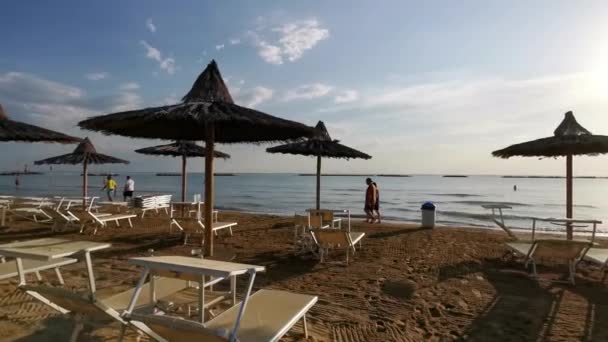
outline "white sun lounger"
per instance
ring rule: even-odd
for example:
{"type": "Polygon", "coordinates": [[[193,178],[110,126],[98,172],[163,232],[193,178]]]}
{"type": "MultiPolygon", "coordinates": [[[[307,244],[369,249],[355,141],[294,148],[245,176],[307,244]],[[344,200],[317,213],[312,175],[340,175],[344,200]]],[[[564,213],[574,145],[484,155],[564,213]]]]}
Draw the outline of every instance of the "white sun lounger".
{"type": "MultiPolygon", "coordinates": [[[[109,214],[100,215],[100,214],[87,211],[87,213],[94,221],[96,223],[93,235],[95,235],[99,227],[107,227],[107,222],[115,222],[116,226],[120,227],[119,220],[127,220],[130,228],[134,228],[133,227],[131,219],[138,216],[134,214],[113,214],[107,215],[109,214]]],[[[81,227],[81,234],[84,230],[84,224],[81,227]]]]}
{"type": "MultiPolygon", "coordinates": [[[[183,219],[181,225],[177,219],[173,218],[170,222],[170,232],[175,225],[184,235],[184,244],[186,244],[188,239],[190,235],[194,234],[199,235],[204,235],[205,228],[204,224],[201,220],[197,219],[183,219]],[[189,225],[185,225],[184,222],[189,222],[189,225]]],[[[237,222],[212,222],[212,229],[213,233],[217,236],[219,231],[224,229],[228,229],[231,237],[233,234],[232,227],[237,226],[237,222]]]]}
{"type": "Polygon", "coordinates": [[[534,277],[538,276],[536,270],[536,261],[544,258],[548,259],[565,261],[568,265],[568,270],[569,280],[574,286],[575,280],[576,267],[593,243],[585,241],[547,239],[539,240],[530,243],[520,242],[513,242],[505,244],[517,255],[523,256],[526,269],[531,262],[534,277]]]}
{"type": "MultiPolygon", "coordinates": [[[[46,261],[33,260],[27,259],[23,259],[23,266],[24,274],[28,274],[35,273],[38,281],[42,280],[41,276],[39,272],[47,270],[54,269],[57,277],[60,284],[64,284],[63,278],[59,269],[59,267],[75,263],[78,261],[72,258],[62,258],[46,261]]],[[[0,263],[0,280],[4,280],[10,278],[18,276],[17,264],[13,261],[9,261],[0,263]]]]}
{"type": "Polygon", "coordinates": [[[312,229],[311,233],[313,240],[319,248],[321,262],[324,262],[324,255],[329,253],[330,249],[346,249],[346,262],[348,266],[350,252],[354,255],[356,249],[355,247],[358,242],[360,248],[362,245],[362,239],[366,234],[363,232],[349,232],[340,230],[326,229],[312,229]]]}
{"type": "MultiPolygon", "coordinates": [[[[112,321],[116,321],[122,324],[121,337],[128,323],[121,318],[121,314],[126,310],[131,300],[134,289],[129,289],[106,298],[92,300],[88,294],[75,292],[64,289],[45,286],[27,286],[22,286],[22,290],[35,292],[45,299],[44,303],[64,314],[71,314],[76,323],[72,334],[71,341],[75,341],[85,324],[107,323],[112,321]]],[[[155,279],[154,286],[155,299],[150,297],[150,286],[147,282],[142,288],[142,292],[135,305],[136,312],[151,312],[159,301],[166,299],[175,304],[173,296],[189,289],[188,281],[177,279],[160,277],[155,279]]],[[[146,326],[137,322],[131,322],[135,328],[140,330],[147,334],[152,333],[146,326]]],[[[208,305],[218,303],[214,301],[208,305]]]]}
{"type": "Polygon", "coordinates": [[[605,279],[607,274],[608,274],[607,270],[608,262],[608,249],[594,248],[590,248],[587,252],[584,257],[585,260],[592,262],[601,266],[600,271],[602,271],[604,274],[602,278],[602,283],[605,279]]]}
{"type": "Polygon", "coordinates": [[[145,324],[158,335],[153,337],[160,341],[194,341],[198,340],[211,341],[270,342],[277,341],[283,336],[301,319],[303,320],[305,339],[308,335],[305,314],[318,301],[316,296],[292,293],[283,291],[262,289],[250,296],[243,309],[240,303],[221,313],[204,324],[173,317],[135,314],[130,315],[132,320],[140,321],[145,324]]]}
{"type": "Polygon", "coordinates": [[[309,209],[308,212],[309,212],[309,216],[312,218],[316,216],[320,216],[323,223],[327,222],[331,228],[334,228],[341,229],[341,224],[342,220],[341,218],[337,218],[334,216],[334,212],[333,210],[323,209],[309,209]]]}

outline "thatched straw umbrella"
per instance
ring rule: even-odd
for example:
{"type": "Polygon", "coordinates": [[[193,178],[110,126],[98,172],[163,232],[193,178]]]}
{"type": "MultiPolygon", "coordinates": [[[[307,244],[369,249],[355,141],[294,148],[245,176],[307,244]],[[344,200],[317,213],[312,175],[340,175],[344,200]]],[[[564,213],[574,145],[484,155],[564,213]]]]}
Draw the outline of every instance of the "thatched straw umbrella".
{"type": "MultiPolygon", "coordinates": [[[[186,172],[187,158],[198,157],[206,157],[206,149],[192,142],[186,141],[177,141],[177,142],[170,144],[154,146],[135,150],[136,153],[151,155],[159,155],[177,157],[182,157],[182,190],[181,201],[185,203],[186,193],[186,172]]],[[[225,159],[230,158],[230,155],[216,150],[214,153],[213,157],[225,159]]]]}
{"type": "Polygon", "coordinates": [[[81,139],[36,126],[12,120],[9,119],[1,104],[0,106],[0,141],[33,142],[45,142],[68,143],[77,143],[81,141],[81,139]]]}
{"type": "Polygon", "coordinates": [[[319,121],[315,128],[316,132],[315,136],[304,141],[291,143],[274,147],[268,148],[266,152],[273,153],[279,153],[312,156],[317,157],[316,190],[316,209],[320,209],[320,190],[321,160],[322,157],[333,158],[353,159],[357,158],[364,159],[368,159],[372,158],[371,156],[359,151],[346,146],[339,143],[339,140],[332,140],[323,122],[319,121]]]}
{"type": "MultiPolygon", "coordinates": [[[[573,212],[573,176],[572,172],[573,160],[573,155],[595,155],[608,153],[608,136],[596,135],[592,134],[577,122],[572,112],[570,111],[565,114],[565,118],[555,130],[553,136],[513,145],[503,149],[492,152],[493,156],[503,158],[508,158],[513,156],[536,157],[555,157],[566,156],[566,218],[572,218],[573,212]]],[[[567,225],[567,238],[572,240],[572,225],[567,225]]]]}
{"type": "Polygon", "coordinates": [[[129,161],[124,160],[103,154],[97,153],[95,148],[89,139],[85,138],[72,153],[62,155],[42,160],[35,161],[35,165],[50,164],[69,164],[74,165],[79,164],[83,164],[83,208],[86,208],[86,202],[88,183],[87,169],[89,164],[111,164],[118,163],[129,164],[129,161]]]}
{"type": "MultiPolygon", "coordinates": [[[[290,140],[313,135],[314,129],[296,122],[282,119],[251,109],[235,105],[216,64],[213,60],[200,75],[190,90],[178,104],[110,114],[85,120],[79,123],[79,127],[109,134],[116,134],[130,137],[167,139],[172,140],[205,140],[207,155],[213,155],[214,143],[253,143],[290,140]]],[[[205,226],[212,227],[213,189],[213,158],[205,158],[205,226]]],[[[213,256],[213,235],[210,229],[206,229],[205,253],[213,256]]]]}

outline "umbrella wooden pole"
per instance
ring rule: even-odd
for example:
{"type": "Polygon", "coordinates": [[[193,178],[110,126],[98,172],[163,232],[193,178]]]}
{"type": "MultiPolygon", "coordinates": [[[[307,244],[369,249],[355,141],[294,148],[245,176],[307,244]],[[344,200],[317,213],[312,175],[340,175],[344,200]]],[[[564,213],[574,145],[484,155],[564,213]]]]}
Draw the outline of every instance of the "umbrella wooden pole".
{"type": "Polygon", "coordinates": [[[88,164],[86,158],[85,159],[83,163],[83,201],[82,199],[83,210],[86,210],[86,202],[88,183],[88,174],[87,176],[88,168],[88,164]]]}
{"type": "Polygon", "coordinates": [[[187,184],[186,175],[186,170],[187,158],[184,154],[182,157],[182,188],[181,201],[184,202],[185,202],[186,196],[186,188],[187,184]]]}
{"type": "MultiPolygon", "coordinates": [[[[572,218],[573,214],[573,155],[567,155],[566,159],[567,163],[566,180],[566,218],[572,218]]],[[[567,239],[572,241],[573,237],[573,229],[572,224],[568,223],[567,226],[567,239]]]]}
{"type": "Polygon", "coordinates": [[[317,164],[316,183],[316,209],[319,210],[320,208],[320,186],[321,168],[321,155],[317,156],[317,164]]]}
{"type": "Polygon", "coordinates": [[[213,224],[212,219],[213,201],[214,193],[213,162],[215,135],[214,124],[208,124],[206,128],[206,148],[205,169],[205,184],[204,221],[205,229],[204,233],[205,237],[205,242],[204,247],[206,256],[213,256],[213,235],[212,226],[213,224]]]}

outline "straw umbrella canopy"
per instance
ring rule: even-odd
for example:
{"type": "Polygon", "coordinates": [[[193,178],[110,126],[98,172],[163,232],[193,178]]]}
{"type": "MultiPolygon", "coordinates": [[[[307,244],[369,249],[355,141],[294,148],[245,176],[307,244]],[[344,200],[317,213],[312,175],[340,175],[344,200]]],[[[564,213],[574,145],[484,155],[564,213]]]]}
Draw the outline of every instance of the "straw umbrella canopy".
{"type": "Polygon", "coordinates": [[[9,142],[7,141],[24,142],[52,142],[68,144],[69,143],[77,143],[81,141],[81,139],[43,128],[33,125],[9,119],[1,104],[0,105],[0,141],[9,142]]]}
{"type": "MultiPolygon", "coordinates": [[[[493,156],[501,158],[509,158],[514,156],[533,157],[566,157],[566,218],[572,218],[573,212],[573,176],[572,172],[573,160],[573,155],[595,155],[608,153],[608,136],[598,135],[594,135],[577,122],[572,112],[570,111],[565,114],[565,118],[555,130],[553,136],[513,145],[500,150],[492,152],[493,156]]],[[[567,238],[572,240],[572,226],[567,224],[567,238]]]]}
{"type": "MultiPolygon", "coordinates": [[[[213,60],[199,76],[189,91],[178,104],[110,114],[84,120],[78,124],[82,128],[97,131],[107,134],[116,134],[130,137],[178,140],[204,140],[208,156],[212,155],[216,143],[256,143],[291,140],[314,135],[314,129],[293,121],[283,119],[235,104],[223,80],[216,63],[213,60]]],[[[213,158],[205,158],[205,193],[204,222],[207,227],[212,227],[213,189],[213,158]]],[[[210,229],[206,229],[205,253],[213,256],[213,235],[210,229]]]]}
{"type": "Polygon", "coordinates": [[[316,209],[320,209],[320,189],[321,157],[332,158],[355,159],[355,158],[364,159],[369,159],[373,158],[369,155],[339,143],[339,140],[332,140],[323,122],[319,121],[315,128],[316,132],[315,136],[304,141],[291,143],[273,147],[266,149],[270,153],[279,153],[300,155],[309,156],[313,156],[317,158],[316,189],[316,209]]]}
{"type": "Polygon", "coordinates": [[[72,165],[83,164],[83,208],[86,207],[86,202],[88,183],[87,169],[89,164],[113,164],[118,163],[129,164],[129,161],[124,160],[103,154],[97,153],[95,148],[89,139],[85,138],[76,148],[72,153],[62,155],[42,160],[35,161],[35,165],[52,164],[70,164],[72,165]]]}
{"type": "MultiPolygon", "coordinates": [[[[154,146],[136,150],[134,151],[141,154],[177,157],[182,157],[182,193],[181,198],[182,202],[185,202],[186,190],[186,172],[187,158],[198,157],[206,157],[206,152],[205,148],[195,144],[194,142],[186,141],[177,141],[177,142],[170,144],[154,146]]],[[[216,150],[213,155],[214,158],[220,158],[225,159],[230,158],[230,155],[216,150]]]]}

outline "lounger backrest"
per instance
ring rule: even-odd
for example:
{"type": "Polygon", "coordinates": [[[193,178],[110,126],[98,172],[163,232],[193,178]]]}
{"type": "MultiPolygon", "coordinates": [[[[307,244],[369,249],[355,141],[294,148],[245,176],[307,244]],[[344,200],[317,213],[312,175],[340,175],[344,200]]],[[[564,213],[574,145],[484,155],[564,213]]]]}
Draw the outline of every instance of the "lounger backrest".
{"type": "Polygon", "coordinates": [[[589,242],[581,241],[546,239],[536,241],[536,247],[532,256],[533,258],[544,259],[573,260],[579,258],[584,251],[592,245],[589,242]]]}
{"type": "Polygon", "coordinates": [[[110,319],[110,317],[118,317],[118,314],[110,308],[107,308],[102,305],[101,307],[96,306],[95,304],[87,295],[81,294],[64,289],[45,286],[34,286],[26,285],[21,287],[24,290],[37,292],[51,302],[61,307],[74,313],[79,313],[91,317],[95,317],[99,319],[110,319]]]}
{"type": "Polygon", "coordinates": [[[321,215],[315,215],[311,214],[309,218],[309,227],[310,227],[314,229],[318,229],[322,228],[323,224],[323,220],[321,215]]]}
{"type": "Polygon", "coordinates": [[[325,248],[334,247],[348,247],[352,246],[352,242],[350,241],[350,237],[348,233],[344,231],[338,230],[314,229],[310,231],[318,245],[325,248]]]}
{"type": "Polygon", "coordinates": [[[94,219],[94,221],[103,226],[105,226],[105,222],[99,219],[100,218],[93,213],[94,212],[88,211],[87,210],[87,214],[94,219]]]}
{"type": "Polygon", "coordinates": [[[222,331],[218,332],[206,328],[202,325],[193,321],[189,321],[179,318],[165,315],[161,316],[157,315],[147,315],[135,313],[130,315],[130,319],[144,323],[156,334],[168,341],[193,341],[216,342],[228,342],[227,332],[222,331]]]}
{"type": "Polygon", "coordinates": [[[301,215],[295,214],[294,217],[294,226],[308,226],[308,216],[301,215]]]}
{"type": "MultiPolygon", "coordinates": [[[[156,299],[161,299],[188,288],[188,281],[180,279],[161,277],[155,278],[154,286],[156,299]]],[[[122,311],[126,310],[134,291],[134,287],[125,291],[116,294],[108,298],[100,300],[106,305],[118,311],[122,311]]],[[[136,309],[141,306],[146,305],[150,303],[150,284],[148,281],[142,288],[135,306],[136,309]]]]}

